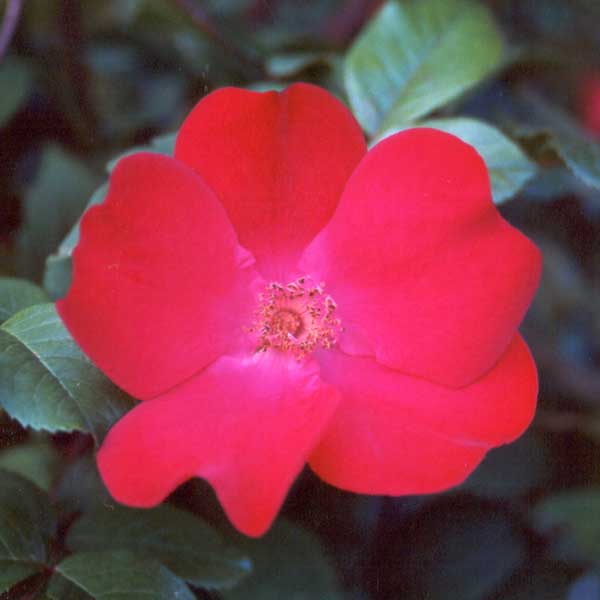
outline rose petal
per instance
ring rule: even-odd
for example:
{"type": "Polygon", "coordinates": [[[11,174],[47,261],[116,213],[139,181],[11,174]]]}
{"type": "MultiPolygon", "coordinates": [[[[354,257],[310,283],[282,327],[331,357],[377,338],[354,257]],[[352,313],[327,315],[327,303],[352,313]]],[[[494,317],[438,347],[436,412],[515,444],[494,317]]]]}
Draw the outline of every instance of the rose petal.
{"type": "Polygon", "coordinates": [[[184,122],[177,139],[175,157],[192,167],[205,179],[224,205],[243,245],[253,253],[263,273],[273,279],[287,280],[302,250],[327,222],[333,213],[347,179],[367,150],[360,128],[348,110],[336,99],[324,90],[308,84],[294,84],[282,93],[272,92],[260,93],[234,88],[226,88],[213,92],[199,103],[184,122]]]}
{"type": "Polygon", "coordinates": [[[337,302],[346,333],[340,340],[341,348],[353,354],[374,354],[382,364],[444,384],[459,387],[477,379],[496,362],[513,338],[538,284],[541,264],[539,251],[529,240],[502,219],[492,203],[488,175],[483,161],[473,148],[447,133],[431,129],[413,129],[391,136],[372,149],[351,177],[333,219],[306,251],[300,267],[327,283],[328,289],[337,302]]]}
{"type": "Polygon", "coordinates": [[[245,359],[223,357],[201,374],[157,399],[140,404],[113,427],[98,454],[98,465],[105,483],[116,500],[132,506],[146,507],[158,504],[179,484],[193,476],[201,476],[210,482],[230,519],[240,531],[253,536],[261,535],[269,526],[280,507],[291,484],[303,466],[338,403],[337,390],[321,382],[315,362],[298,362],[269,352],[245,359]]]}
{"type": "Polygon", "coordinates": [[[398,495],[435,492],[457,485],[474,469],[489,448],[511,441],[524,432],[534,415],[537,393],[537,376],[535,366],[525,343],[518,335],[497,365],[482,378],[462,389],[447,388],[382,367],[371,358],[352,357],[338,352],[323,352],[319,357],[323,379],[339,389],[342,400],[318,447],[310,458],[310,465],[320,477],[332,485],[359,493],[398,495]]]}
{"type": "Polygon", "coordinates": [[[193,171],[169,158],[155,154],[140,153],[121,160],[112,175],[107,200],[87,212],[82,220],[80,241],[74,253],[73,283],[66,297],[57,304],[58,311],[76,341],[96,365],[121,387],[140,399],[150,398],[188,378],[236,344],[255,302],[248,288],[250,279],[255,276],[248,253],[241,249],[225,213],[213,194],[193,171]]]}

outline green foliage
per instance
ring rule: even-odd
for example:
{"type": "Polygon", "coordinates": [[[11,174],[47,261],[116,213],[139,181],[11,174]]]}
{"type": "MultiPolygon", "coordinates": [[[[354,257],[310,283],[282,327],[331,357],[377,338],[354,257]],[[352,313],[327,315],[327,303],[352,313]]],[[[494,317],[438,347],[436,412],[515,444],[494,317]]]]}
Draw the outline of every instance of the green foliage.
{"type": "MultiPolygon", "coordinates": [[[[514,573],[525,557],[525,546],[507,517],[477,505],[457,503],[453,505],[433,504],[425,507],[402,529],[380,549],[391,562],[386,571],[386,578],[381,580],[382,598],[400,597],[404,600],[485,600],[514,573]]],[[[383,555],[377,555],[373,560],[381,562],[383,555]]]]}
{"type": "Polygon", "coordinates": [[[302,528],[280,519],[263,538],[256,540],[245,539],[240,541],[242,547],[251,555],[254,565],[254,573],[233,589],[222,592],[226,600],[278,600],[282,598],[292,598],[296,600],[312,600],[319,598],[330,600],[341,600],[342,596],[332,567],[315,536],[302,528]]]}
{"type": "Polygon", "coordinates": [[[215,0],[187,2],[156,0],[91,0],[81,3],[28,0],[8,56],[0,60],[0,456],[0,597],[18,600],[102,600],[194,598],[326,600],[586,600],[600,593],[600,507],[597,397],[600,320],[597,301],[600,180],[600,142],[583,128],[579,81],[599,66],[598,1],[484,2],[477,0],[315,0],[215,0]],[[476,472],[455,490],[445,494],[400,498],[359,496],[331,488],[305,472],[290,493],[281,518],[261,540],[231,535],[213,494],[196,482],[176,491],[172,504],[149,510],[126,509],[111,498],[98,473],[94,452],[109,427],[133,405],[133,400],[107,380],[79,350],[48,301],[63,297],[68,290],[82,212],[105,199],[108,183],[98,186],[122,156],[141,150],[173,155],[176,133],[155,136],[179,128],[185,115],[203,95],[224,84],[260,91],[280,90],[296,79],[314,83],[347,100],[371,143],[407,127],[428,126],[451,132],[476,148],[488,166],[495,203],[520,198],[500,208],[510,222],[527,231],[544,249],[544,289],[523,327],[540,372],[540,410],[531,430],[517,442],[491,451],[476,472]],[[198,6],[194,19],[184,8],[198,6]]]}
{"type": "Polygon", "coordinates": [[[52,304],[44,304],[31,307],[17,314],[0,327],[0,405],[24,426],[51,431],[70,431],[77,430],[91,433],[98,442],[110,426],[132,406],[132,400],[107,379],[84,355],[68,333],[52,304]]]}
{"type": "MultiPolygon", "coordinates": [[[[57,251],[46,258],[46,263],[43,281],[44,287],[52,299],[57,299],[63,297],[67,292],[71,282],[72,266],[71,255],[79,239],[79,226],[81,219],[80,217],[70,230],[58,247],[57,251]]],[[[84,209],[86,209],[103,201],[108,191],[108,184],[106,183],[97,188],[91,196],[84,209]]]]}
{"type": "MultiPolygon", "coordinates": [[[[484,122],[471,118],[460,117],[456,118],[424,120],[418,123],[418,127],[429,127],[441,130],[454,135],[458,137],[475,148],[485,161],[491,179],[492,195],[495,203],[500,204],[512,198],[533,176],[536,172],[536,167],[525,155],[518,146],[506,137],[496,128],[484,122]]],[[[384,138],[405,128],[403,127],[392,127],[383,134],[379,139],[384,138]]]]}
{"type": "Polygon", "coordinates": [[[56,568],[56,572],[61,575],[80,591],[85,592],[88,596],[82,595],[76,596],[71,590],[68,596],[64,596],[65,584],[61,582],[51,582],[49,596],[58,600],[79,600],[90,596],[94,598],[100,597],[104,600],[160,600],[194,600],[194,596],[185,583],[164,567],[155,561],[138,557],[127,551],[108,552],[90,552],[74,554],[62,561],[56,568]]]}
{"type": "Polygon", "coordinates": [[[555,130],[549,139],[549,143],[559,154],[571,171],[586,184],[596,189],[600,189],[600,142],[588,139],[575,129],[563,129],[559,130],[555,130]]]}
{"type": "Polygon", "coordinates": [[[584,561],[590,561],[600,564],[600,487],[583,488],[566,490],[550,496],[544,499],[535,507],[533,516],[535,524],[540,531],[549,535],[554,539],[556,555],[564,560],[577,562],[584,561]]]}
{"type": "Polygon", "coordinates": [[[19,237],[18,269],[20,274],[36,281],[41,281],[45,258],[57,248],[61,240],[80,215],[87,199],[97,184],[97,180],[88,168],[79,160],[55,145],[49,145],[43,151],[39,170],[35,181],[26,194],[24,208],[24,221],[19,237]]]}
{"type": "Polygon", "coordinates": [[[0,95],[0,128],[2,128],[11,118],[30,94],[33,82],[33,75],[29,64],[25,60],[15,57],[8,57],[0,63],[0,89],[2,92],[0,95]]]}
{"type": "Polygon", "coordinates": [[[2,594],[8,590],[14,585],[19,582],[36,573],[38,570],[35,566],[24,563],[5,561],[0,561],[0,594],[2,594]]]}
{"type": "Polygon", "coordinates": [[[169,506],[164,506],[151,510],[131,510],[123,508],[108,508],[104,506],[87,514],[75,523],[66,540],[70,548],[78,552],[130,550],[140,557],[154,558],[177,575],[195,585],[206,588],[225,588],[233,586],[251,571],[250,560],[224,541],[218,534],[202,521],[189,513],[169,506]]]}
{"type": "Polygon", "coordinates": [[[38,286],[26,280],[6,277],[0,277],[0,323],[6,320],[21,310],[33,305],[47,302],[48,298],[45,292],[38,286]]]}
{"type": "Polygon", "coordinates": [[[53,447],[44,439],[14,446],[0,452],[0,469],[16,473],[29,480],[42,489],[48,492],[56,476],[59,458],[53,447]]]}
{"type": "Polygon", "coordinates": [[[502,55],[501,37],[491,16],[482,4],[465,0],[389,0],[357,39],[346,57],[345,72],[346,88],[354,114],[367,132],[372,135],[395,126],[406,125],[444,105],[475,85],[499,66],[502,55]]]}
{"type": "Polygon", "coordinates": [[[24,563],[35,566],[45,564],[49,557],[48,540],[56,531],[56,517],[46,494],[29,481],[13,473],[0,470],[0,561],[19,563],[24,563]]]}

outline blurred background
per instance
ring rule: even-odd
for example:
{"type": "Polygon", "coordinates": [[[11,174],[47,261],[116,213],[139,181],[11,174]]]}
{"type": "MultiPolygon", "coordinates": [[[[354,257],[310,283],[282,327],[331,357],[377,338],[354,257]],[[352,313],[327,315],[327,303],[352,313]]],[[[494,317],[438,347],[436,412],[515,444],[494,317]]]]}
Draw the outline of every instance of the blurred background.
{"type": "MultiPolygon", "coordinates": [[[[541,388],[536,419],[517,443],[492,451],[472,477],[458,489],[440,495],[397,499],[349,495],[321,483],[308,469],[296,483],[283,509],[284,522],[260,543],[247,543],[258,570],[233,591],[194,590],[198,598],[302,598],[492,600],[600,600],[600,189],[600,3],[596,0],[490,0],[487,5],[504,40],[503,63],[479,84],[437,111],[436,117],[469,116],[491,123],[523,151],[527,173],[498,206],[505,217],[535,240],[545,254],[543,283],[522,329],[539,366],[541,388]]],[[[150,146],[166,153],[184,116],[203,95],[224,84],[274,90],[296,80],[316,82],[346,100],[344,61],[367,22],[385,4],[380,0],[30,0],[15,2],[0,1],[0,12],[6,11],[0,50],[0,275],[24,278],[43,286],[53,300],[63,292],[69,277],[58,248],[97,188],[106,181],[109,161],[133,148],[150,146]],[[14,35],[10,35],[9,10],[15,10],[14,35]]],[[[0,412],[0,466],[26,475],[47,489],[92,455],[92,443],[85,434],[34,434],[0,412]]],[[[176,494],[174,501],[209,520],[226,535],[233,537],[210,490],[200,482],[191,482],[176,494]]],[[[24,587],[5,593],[1,598],[36,597],[24,587]]]]}

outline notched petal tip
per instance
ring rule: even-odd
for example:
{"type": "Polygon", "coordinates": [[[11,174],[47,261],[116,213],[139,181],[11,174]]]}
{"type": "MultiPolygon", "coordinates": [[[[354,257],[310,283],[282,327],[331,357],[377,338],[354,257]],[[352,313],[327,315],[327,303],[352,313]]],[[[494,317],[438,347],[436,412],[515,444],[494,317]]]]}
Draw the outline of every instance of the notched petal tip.
{"type": "Polygon", "coordinates": [[[267,530],[275,517],[293,481],[302,468],[338,404],[338,393],[333,387],[321,382],[316,364],[311,361],[298,362],[279,356],[266,354],[241,359],[221,358],[199,375],[158,398],[138,405],[111,429],[98,455],[98,466],[108,489],[117,500],[133,506],[145,507],[157,504],[186,479],[196,476],[204,478],[212,485],[228,517],[239,530],[248,535],[259,536],[267,530]]]}

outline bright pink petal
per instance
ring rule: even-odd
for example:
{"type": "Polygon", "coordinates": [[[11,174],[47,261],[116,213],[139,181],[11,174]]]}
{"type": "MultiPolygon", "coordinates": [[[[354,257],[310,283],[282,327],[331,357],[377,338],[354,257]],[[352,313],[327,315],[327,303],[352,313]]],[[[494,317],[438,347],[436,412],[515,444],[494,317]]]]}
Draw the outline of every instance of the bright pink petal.
{"type": "Polygon", "coordinates": [[[158,504],[178,485],[191,477],[199,476],[208,480],[214,488],[224,509],[235,526],[248,535],[259,536],[267,529],[278,511],[290,486],[306,461],[338,403],[337,390],[321,382],[315,362],[301,362],[266,352],[247,359],[222,358],[200,375],[157,399],[140,404],[112,428],[98,455],[98,465],[105,483],[116,500],[132,506],[147,507],[158,504]]]}
{"type": "Polygon", "coordinates": [[[184,122],[177,139],[175,157],[192,167],[205,179],[224,205],[243,245],[255,255],[258,265],[272,279],[286,279],[303,249],[332,216],[348,177],[366,152],[364,139],[359,126],[346,108],[336,99],[324,90],[308,84],[294,84],[281,93],[271,92],[260,93],[234,88],[226,88],[213,92],[199,103],[184,122]]]}
{"type": "Polygon", "coordinates": [[[95,364],[120,386],[139,399],[150,398],[186,379],[229,349],[243,333],[242,326],[249,321],[254,302],[249,290],[249,280],[252,276],[251,257],[241,249],[223,208],[213,194],[193,171],[171,159],[157,154],[137,154],[121,160],[112,175],[107,200],[87,212],[82,221],[80,241],[74,253],[73,283],[66,297],[57,304],[58,311],[76,341],[95,364]]]}
{"type": "Polygon", "coordinates": [[[338,352],[323,352],[319,358],[323,379],[339,388],[342,401],[319,445],[310,459],[310,465],[320,477],[332,485],[359,493],[398,495],[441,491],[460,483],[475,468],[489,448],[511,441],[521,434],[533,418],[537,394],[537,376],[535,366],[526,345],[520,337],[516,337],[498,364],[482,378],[463,389],[447,388],[382,367],[370,358],[351,357],[338,352]]]}
{"type": "Polygon", "coordinates": [[[326,282],[328,291],[336,300],[346,333],[340,339],[341,348],[353,354],[375,355],[382,364],[450,386],[464,386],[479,377],[496,362],[513,338],[536,289],[540,274],[540,253],[534,245],[502,219],[492,203],[488,175],[483,161],[474,149],[453,136],[434,129],[413,129],[391,136],[372,149],[351,177],[333,219],[307,250],[300,265],[305,271],[326,282]]]}

